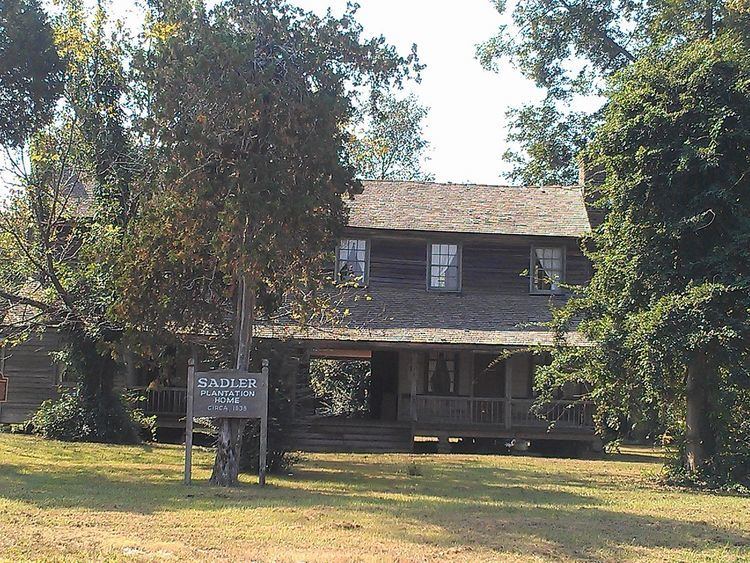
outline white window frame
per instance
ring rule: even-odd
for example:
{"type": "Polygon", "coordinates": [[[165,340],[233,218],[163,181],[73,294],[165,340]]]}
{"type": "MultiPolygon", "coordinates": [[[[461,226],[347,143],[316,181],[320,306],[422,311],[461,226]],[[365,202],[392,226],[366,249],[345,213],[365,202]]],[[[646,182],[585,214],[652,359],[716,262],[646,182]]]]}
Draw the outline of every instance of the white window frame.
{"type": "Polygon", "coordinates": [[[426,251],[427,255],[426,284],[428,291],[450,293],[458,293],[462,291],[462,245],[457,242],[431,241],[427,243],[426,251]],[[436,287],[432,286],[432,247],[435,245],[448,245],[456,247],[457,269],[457,288],[452,288],[436,287]]]}
{"type": "Polygon", "coordinates": [[[364,287],[369,283],[370,265],[370,239],[362,237],[348,237],[341,237],[336,245],[335,256],[334,274],[336,283],[353,283],[360,287],[364,287]],[[365,245],[365,255],[363,279],[359,280],[341,279],[340,270],[340,265],[342,261],[340,257],[341,243],[346,240],[364,241],[365,245]]]}
{"type": "Polygon", "coordinates": [[[536,276],[536,251],[539,249],[553,249],[561,251],[561,276],[557,284],[561,285],[565,283],[566,277],[567,248],[563,245],[532,245],[530,250],[529,261],[530,259],[529,278],[529,282],[530,294],[545,295],[556,295],[563,294],[564,292],[561,286],[556,289],[540,289],[535,286],[536,276]]]}

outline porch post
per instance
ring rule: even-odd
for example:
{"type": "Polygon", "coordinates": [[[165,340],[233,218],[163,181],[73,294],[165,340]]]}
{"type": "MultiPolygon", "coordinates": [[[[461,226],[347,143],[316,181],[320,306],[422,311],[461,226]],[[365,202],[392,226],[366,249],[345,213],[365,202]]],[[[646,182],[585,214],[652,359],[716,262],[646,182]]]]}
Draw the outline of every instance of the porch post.
{"type": "Polygon", "coordinates": [[[409,355],[409,365],[410,387],[410,418],[412,422],[417,422],[416,393],[417,395],[416,352],[410,350],[409,355]]]}
{"type": "Polygon", "coordinates": [[[514,366],[513,356],[510,356],[506,362],[505,377],[505,405],[504,420],[505,430],[510,430],[512,423],[512,380],[514,373],[513,365],[514,366]]]}

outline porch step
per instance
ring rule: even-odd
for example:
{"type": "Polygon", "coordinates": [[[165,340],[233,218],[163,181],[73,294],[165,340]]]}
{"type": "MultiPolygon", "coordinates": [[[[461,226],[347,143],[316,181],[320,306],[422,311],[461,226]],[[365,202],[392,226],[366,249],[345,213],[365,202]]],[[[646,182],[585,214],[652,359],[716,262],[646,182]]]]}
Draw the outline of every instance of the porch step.
{"type": "Polygon", "coordinates": [[[355,419],[322,419],[312,418],[296,422],[293,428],[291,437],[294,448],[301,451],[314,452],[342,452],[365,453],[398,452],[410,452],[412,448],[412,437],[410,425],[355,419]]]}

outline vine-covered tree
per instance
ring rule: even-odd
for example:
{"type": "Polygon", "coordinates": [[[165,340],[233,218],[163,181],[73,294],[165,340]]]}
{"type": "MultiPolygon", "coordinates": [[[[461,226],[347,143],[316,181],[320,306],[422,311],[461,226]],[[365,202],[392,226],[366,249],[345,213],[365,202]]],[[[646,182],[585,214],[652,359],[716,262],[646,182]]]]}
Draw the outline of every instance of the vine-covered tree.
{"type": "MultiPolygon", "coordinates": [[[[235,358],[226,362],[237,369],[247,369],[255,316],[276,312],[283,302],[292,315],[302,316],[316,308],[315,291],[323,264],[345,219],[344,197],[361,189],[354,170],[345,163],[346,124],[352,121],[356,93],[367,86],[375,91],[385,90],[419,67],[414,52],[404,59],[380,37],[364,41],[352,5],[340,19],[329,15],[319,17],[278,0],[223,1],[209,11],[202,2],[167,0],[150,3],[149,45],[135,61],[143,88],[142,122],[158,148],[152,167],[158,172],[156,187],[135,227],[121,268],[119,314],[140,330],[169,330],[223,336],[234,342],[235,358]]],[[[221,418],[211,482],[223,486],[234,485],[238,479],[240,439],[244,422],[221,418]]]]}
{"type": "MultiPolygon", "coordinates": [[[[134,208],[130,189],[136,161],[121,102],[127,89],[123,69],[124,50],[120,38],[107,32],[108,22],[105,12],[100,8],[89,14],[78,1],[62,2],[60,14],[53,22],[55,41],[50,59],[64,62],[66,70],[60,99],[34,105],[32,118],[26,120],[23,108],[20,114],[25,123],[13,133],[16,150],[8,153],[6,174],[15,188],[0,213],[0,307],[6,314],[0,336],[4,343],[14,343],[34,331],[59,330],[66,346],[63,359],[77,381],[75,393],[62,396],[60,404],[46,404],[49,414],[36,420],[53,422],[57,429],[71,425],[55,436],[89,440],[126,441],[139,439],[112,385],[117,368],[110,346],[119,339],[120,327],[109,320],[108,311],[113,299],[113,262],[121,245],[122,235],[134,208]],[[67,416],[67,423],[52,419],[67,416]]],[[[29,46],[27,63],[17,63],[18,68],[31,68],[39,55],[29,46]]],[[[45,80],[32,83],[32,90],[52,93],[45,80]]],[[[8,32],[15,36],[23,32],[15,27],[8,32]]]]}
{"type": "Polygon", "coordinates": [[[616,427],[621,421],[655,414],[667,433],[677,439],[679,468],[716,484],[738,482],[750,487],[750,218],[750,60],[747,34],[727,30],[714,39],[702,39],[679,46],[669,46],[645,56],[614,77],[603,120],[586,155],[607,174],[600,191],[607,216],[590,241],[588,253],[594,264],[594,279],[556,317],[557,329],[569,329],[573,319],[582,319],[579,327],[595,344],[589,348],[559,348],[539,384],[548,391],[569,379],[593,383],[593,399],[599,404],[599,427],[616,427]]]}
{"type": "Polygon", "coordinates": [[[361,120],[364,124],[361,128],[354,129],[349,147],[351,157],[359,178],[366,179],[428,181],[434,177],[423,169],[423,160],[430,145],[423,135],[423,122],[428,113],[428,108],[422,106],[413,94],[402,98],[390,93],[374,100],[367,111],[362,111],[361,120]]]}
{"type": "Polygon", "coordinates": [[[513,25],[502,25],[496,36],[478,46],[478,58],[485,68],[497,71],[500,60],[508,60],[547,95],[542,102],[527,104],[508,113],[512,145],[504,157],[515,164],[509,176],[514,180],[530,184],[571,184],[576,182],[578,173],[573,158],[585,145],[602,116],[596,96],[602,95],[607,79],[651,50],[667,45],[680,45],[699,38],[714,37],[723,30],[747,25],[748,0],[667,0],[656,2],[641,0],[528,0],[509,3],[505,0],[491,0],[499,12],[510,17],[513,25]]]}

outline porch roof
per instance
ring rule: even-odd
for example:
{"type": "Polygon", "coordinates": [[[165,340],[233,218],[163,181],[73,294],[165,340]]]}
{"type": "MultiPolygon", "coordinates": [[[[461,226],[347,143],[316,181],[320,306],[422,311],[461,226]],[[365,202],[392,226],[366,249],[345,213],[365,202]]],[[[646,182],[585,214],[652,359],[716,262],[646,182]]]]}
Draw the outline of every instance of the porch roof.
{"type": "MultiPolygon", "coordinates": [[[[374,343],[385,344],[411,344],[501,346],[519,347],[534,346],[552,346],[554,336],[551,332],[540,330],[477,330],[434,328],[358,328],[346,327],[326,328],[304,327],[288,325],[261,325],[256,327],[255,334],[260,338],[273,338],[287,340],[326,342],[374,343]]],[[[586,340],[578,333],[571,333],[566,338],[566,344],[573,346],[586,346],[586,340]]]]}

